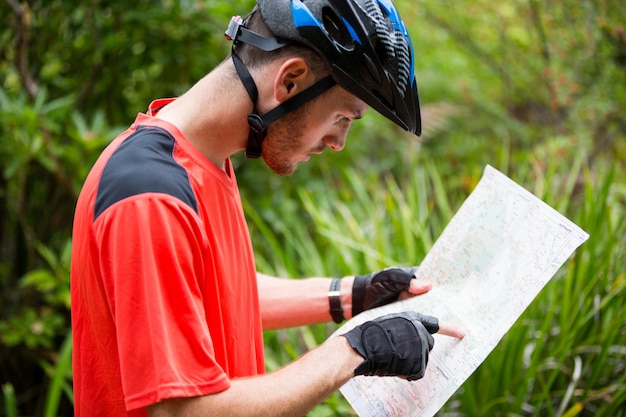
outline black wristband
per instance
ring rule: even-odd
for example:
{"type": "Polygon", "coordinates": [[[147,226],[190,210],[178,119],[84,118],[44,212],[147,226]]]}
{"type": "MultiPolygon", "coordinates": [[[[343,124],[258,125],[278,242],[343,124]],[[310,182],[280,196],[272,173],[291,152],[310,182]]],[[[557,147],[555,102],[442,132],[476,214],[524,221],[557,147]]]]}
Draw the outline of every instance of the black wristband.
{"type": "Polygon", "coordinates": [[[330,289],[328,294],[330,313],[332,318],[334,322],[339,324],[345,320],[342,306],[341,305],[340,290],[341,278],[336,278],[331,281],[330,289]]]}

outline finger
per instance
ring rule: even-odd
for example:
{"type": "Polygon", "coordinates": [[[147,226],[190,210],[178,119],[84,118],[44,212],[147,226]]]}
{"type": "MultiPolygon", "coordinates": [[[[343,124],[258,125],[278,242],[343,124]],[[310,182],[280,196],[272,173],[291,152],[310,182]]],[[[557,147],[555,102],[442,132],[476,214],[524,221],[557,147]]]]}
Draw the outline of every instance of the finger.
{"type": "Polygon", "coordinates": [[[420,322],[428,332],[428,333],[433,334],[439,332],[439,321],[436,317],[415,312],[414,315],[418,318],[420,322]]]}
{"type": "Polygon", "coordinates": [[[439,331],[436,333],[443,335],[450,336],[458,339],[462,339],[465,335],[465,333],[459,328],[458,327],[451,324],[445,322],[439,321],[439,331]]]}
{"type": "Polygon", "coordinates": [[[416,295],[422,294],[427,292],[433,287],[432,282],[425,280],[411,279],[409,286],[409,293],[416,295]]]}

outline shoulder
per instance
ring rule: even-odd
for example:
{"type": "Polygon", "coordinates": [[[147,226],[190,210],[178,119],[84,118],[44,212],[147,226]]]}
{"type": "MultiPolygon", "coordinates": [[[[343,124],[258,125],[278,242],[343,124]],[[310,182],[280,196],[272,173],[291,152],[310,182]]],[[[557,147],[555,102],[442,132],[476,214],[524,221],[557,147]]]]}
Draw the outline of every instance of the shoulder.
{"type": "Polygon", "coordinates": [[[108,160],[102,172],[98,187],[94,215],[94,219],[115,203],[130,197],[146,193],[162,193],[177,198],[197,212],[197,201],[189,180],[189,176],[185,168],[174,159],[174,149],[176,142],[173,136],[164,129],[150,126],[139,126],[135,132],[127,137],[118,147],[108,160]]]}

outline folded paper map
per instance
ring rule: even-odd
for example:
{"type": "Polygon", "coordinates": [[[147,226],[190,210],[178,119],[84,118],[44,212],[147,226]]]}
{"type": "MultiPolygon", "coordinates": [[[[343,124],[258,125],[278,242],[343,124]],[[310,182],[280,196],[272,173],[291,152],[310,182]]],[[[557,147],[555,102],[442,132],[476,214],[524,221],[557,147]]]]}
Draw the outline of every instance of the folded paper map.
{"type": "Polygon", "coordinates": [[[420,265],[418,277],[433,281],[433,288],[428,293],[400,302],[364,312],[348,322],[338,330],[337,334],[343,333],[363,322],[391,312],[410,310],[435,316],[462,329],[466,336],[461,340],[436,334],[425,376],[422,380],[410,382],[396,377],[355,377],[340,389],[360,417],[433,416],[484,360],[544,286],[570,256],[589,237],[586,232],[529,192],[492,167],[487,166],[480,181],[450,222],[420,265]]]}

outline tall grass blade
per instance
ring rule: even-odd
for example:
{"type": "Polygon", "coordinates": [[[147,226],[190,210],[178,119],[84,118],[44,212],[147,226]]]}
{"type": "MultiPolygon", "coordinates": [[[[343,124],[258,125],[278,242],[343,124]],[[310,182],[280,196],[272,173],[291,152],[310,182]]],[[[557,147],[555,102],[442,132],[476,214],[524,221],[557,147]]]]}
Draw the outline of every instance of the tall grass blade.
{"type": "Polygon", "coordinates": [[[2,389],[4,402],[5,413],[7,417],[18,417],[18,412],[17,401],[14,388],[12,384],[8,383],[2,385],[2,389]]]}
{"type": "Polygon", "coordinates": [[[57,417],[61,397],[71,377],[71,362],[72,340],[71,332],[69,332],[64,341],[59,352],[59,356],[51,378],[49,387],[45,397],[43,415],[43,417],[57,417]]]}

